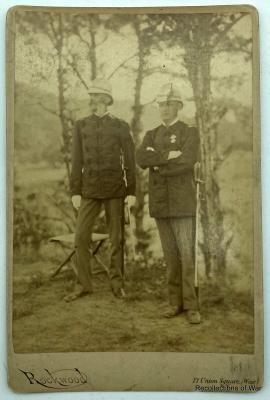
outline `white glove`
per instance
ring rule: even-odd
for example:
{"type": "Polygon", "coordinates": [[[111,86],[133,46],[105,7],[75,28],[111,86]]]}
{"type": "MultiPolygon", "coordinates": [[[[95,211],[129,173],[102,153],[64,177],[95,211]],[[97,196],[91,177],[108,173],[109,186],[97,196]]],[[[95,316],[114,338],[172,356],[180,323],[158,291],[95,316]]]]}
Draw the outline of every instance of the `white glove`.
{"type": "Polygon", "coordinates": [[[133,207],[134,206],[136,201],[136,197],[132,195],[128,195],[127,198],[127,200],[129,207],[133,207]]]}
{"type": "Polygon", "coordinates": [[[168,156],[168,160],[173,159],[178,157],[183,153],[179,150],[175,151],[170,151],[168,156]]]}
{"type": "Polygon", "coordinates": [[[81,202],[81,195],[73,195],[71,198],[72,203],[74,208],[77,210],[80,208],[81,202]]]}

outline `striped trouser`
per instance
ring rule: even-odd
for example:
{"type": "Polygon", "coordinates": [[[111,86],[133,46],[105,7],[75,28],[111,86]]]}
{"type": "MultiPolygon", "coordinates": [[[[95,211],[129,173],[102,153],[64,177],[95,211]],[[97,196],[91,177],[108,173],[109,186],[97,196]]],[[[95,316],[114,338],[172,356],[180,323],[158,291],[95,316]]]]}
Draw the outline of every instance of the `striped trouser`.
{"type": "Polygon", "coordinates": [[[163,251],[168,271],[168,287],[170,304],[174,306],[177,305],[186,310],[190,309],[194,310],[198,308],[198,304],[194,284],[195,271],[194,256],[194,249],[195,217],[176,217],[172,218],[157,218],[156,221],[161,241],[163,251]]]}

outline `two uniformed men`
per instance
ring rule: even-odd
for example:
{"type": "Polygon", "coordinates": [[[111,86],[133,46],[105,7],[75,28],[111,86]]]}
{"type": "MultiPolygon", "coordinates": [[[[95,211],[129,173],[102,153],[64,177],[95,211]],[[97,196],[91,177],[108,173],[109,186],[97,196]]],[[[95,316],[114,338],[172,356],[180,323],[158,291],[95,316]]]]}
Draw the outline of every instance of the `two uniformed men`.
{"type": "MultiPolygon", "coordinates": [[[[78,283],[74,292],[65,298],[69,302],[81,296],[92,292],[91,268],[89,268],[89,241],[95,221],[104,203],[111,244],[111,257],[110,272],[112,289],[115,296],[121,297],[123,292],[122,243],[123,238],[122,225],[123,200],[126,195],[135,195],[135,165],[134,146],[127,123],[109,114],[107,109],[113,102],[110,86],[106,81],[96,80],[90,90],[92,114],[76,123],[73,140],[72,163],[72,202],[78,213],[75,237],[78,275],[78,283]],[[122,154],[126,172],[126,179],[124,180],[120,160],[122,154]]],[[[186,310],[189,323],[199,323],[200,319],[194,285],[194,239],[196,198],[193,177],[193,168],[197,160],[198,146],[198,137],[197,130],[188,126],[177,118],[183,106],[179,89],[173,84],[167,84],[162,87],[157,100],[159,107],[162,124],[147,132],[137,153],[137,162],[143,168],[149,168],[149,202],[150,214],[156,221],[168,270],[169,308],[164,316],[171,318],[186,310]]]]}

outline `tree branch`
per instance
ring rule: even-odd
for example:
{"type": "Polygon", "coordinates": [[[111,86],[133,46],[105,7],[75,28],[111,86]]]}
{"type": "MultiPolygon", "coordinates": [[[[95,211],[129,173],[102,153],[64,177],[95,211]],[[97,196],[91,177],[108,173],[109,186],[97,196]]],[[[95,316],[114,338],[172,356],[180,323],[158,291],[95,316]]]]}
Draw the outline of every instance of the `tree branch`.
{"type": "Polygon", "coordinates": [[[54,115],[60,118],[60,114],[58,112],[51,109],[46,106],[42,103],[40,102],[35,103],[38,105],[46,111],[53,115],[54,115]]]}
{"type": "Polygon", "coordinates": [[[227,34],[236,23],[244,17],[246,16],[246,14],[242,14],[237,18],[232,22],[233,23],[228,24],[226,28],[219,34],[216,40],[211,47],[212,49],[213,50],[227,34]]]}
{"type": "Polygon", "coordinates": [[[108,32],[106,32],[106,35],[105,33],[104,38],[97,43],[96,44],[97,47],[102,45],[107,39],[109,35],[108,36],[108,32]]]}
{"type": "MultiPolygon", "coordinates": [[[[42,216],[40,217],[44,220],[48,220],[60,222],[64,224],[68,229],[70,233],[74,232],[74,230],[67,221],[64,221],[63,219],[55,217],[47,216],[42,216]]],[[[32,214],[38,216],[40,215],[37,214],[32,214]]]]}
{"type": "Polygon", "coordinates": [[[131,56],[130,57],[126,59],[122,62],[108,75],[107,79],[109,79],[122,67],[129,61],[137,56],[138,56],[138,52],[137,52],[131,56]]]}
{"type": "Polygon", "coordinates": [[[82,42],[82,43],[86,44],[86,45],[90,51],[91,49],[91,47],[90,42],[85,39],[84,38],[80,32],[79,28],[77,28],[75,32],[75,34],[79,37],[82,42]]]}
{"type": "Polygon", "coordinates": [[[51,201],[57,208],[58,210],[59,208],[60,212],[70,220],[73,222],[74,222],[74,220],[73,216],[70,215],[66,210],[62,208],[57,200],[50,196],[47,196],[49,201],[51,201]]]}
{"type": "Polygon", "coordinates": [[[57,46],[58,42],[58,36],[54,26],[52,14],[50,12],[49,15],[49,22],[53,35],[52,34],[50,38],[50,35],[48,31],[47,33],[50,39],[55,47],[55,48],[59,47],[57,46]]]}
{"type": "Polygon", "coordinates": [[[81,82],[87,91],[88,91],[88,86],[86,82],[83,78],[77,66],[75,61],[75,57],[74,54],[69,53],[72,58],[72,62],[68,60],[67,59],[67,64],[71,67],[81,82]]]}
{"type": "Polygon", "coordinates": [[[233,52],[237,53],[237,52],[246,54],[247,55],[250,57],[251,57],[251,51],[250,51],[246,49],[234,46],[233,46],[225,48],[225,47],[215,50],[215,55],[218,54],[225,52],[233,52]]]}
{"type": "Polygon", "coordinates": [[[230,246],[232,242],[234,237],[233,233],[232,232],[229,237],[224,241],[224,245],[223,246],[225,253],[226,254],[229,249],[230,246]]]}
{"type": "Polygon", "coordinates": [[[238,150],[243,151],[250,151],[251,149],[250,145],[245,143],[240,143],[232,145],[231,143],[226,149],[225,149],[220,157],[215,159],[215,165],[214,169],[216,170],[220,168],[221,166],[226,160],[232,153],[238,150]]]}
{"type": "Polygon", "coordinates": [[[144,77],[147,77],[157,72],[161,72],[160,67],[154,67],[146,69],[144,71],[144,77]]]}

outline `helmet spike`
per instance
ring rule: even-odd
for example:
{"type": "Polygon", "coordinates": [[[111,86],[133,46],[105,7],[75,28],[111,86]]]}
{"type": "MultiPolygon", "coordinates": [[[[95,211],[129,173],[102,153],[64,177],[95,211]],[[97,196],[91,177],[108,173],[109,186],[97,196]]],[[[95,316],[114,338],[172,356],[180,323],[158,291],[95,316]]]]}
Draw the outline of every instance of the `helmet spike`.
{"type": "Polygon", "coordinates": [[[169,82],[161,87],[158,93],[156,100],[159,104],[161,102],[172,101],[176,101],[182,104],[183,106],[183,104],[181,96],[181,90],[178,85],[174,84],[173,82],[169,82]]]}

